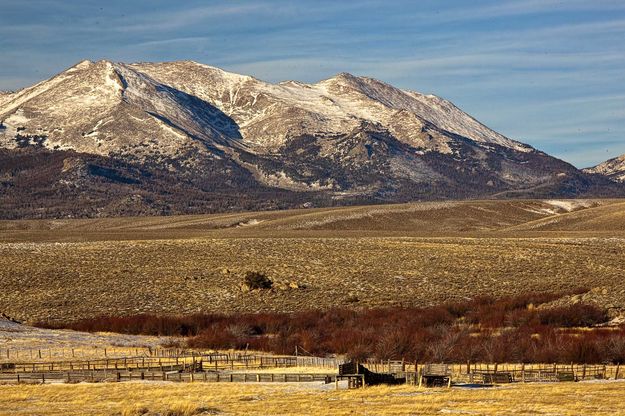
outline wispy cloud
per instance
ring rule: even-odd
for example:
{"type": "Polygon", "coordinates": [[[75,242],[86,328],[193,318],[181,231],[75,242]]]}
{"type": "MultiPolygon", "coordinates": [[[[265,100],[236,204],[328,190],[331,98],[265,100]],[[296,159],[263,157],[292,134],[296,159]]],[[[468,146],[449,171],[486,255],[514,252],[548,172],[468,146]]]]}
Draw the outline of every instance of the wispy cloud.
{"type": "Polygon", "coordinates": [[[135,16],[121,18],[114,22],[112,26],[116,30],[122,32],[136,32],[166,30],[173,30],[192,27],[192,26],[209,20],[230,18],[231,19],[241,15],[256,13],[260,11],[267,11],[267,5],[255,3],[233,4],[235,2],[230,2],[220,5],[211,5],[174,11],[162,12],[158,11],[145,14],[139,17],[135,16]]]}
{"type": "Polygon", "coordinates": [[[505,1],[463,3],[459,6],[434,15],[433,19],[437,22],[451,22],[488,19],[550,13],[558,13],[586,11],[625,11],[625,4],[621,1],[598,1],[590,2],[586,0],[509,0],[505,1]]]}
{"type": "Polygon", "coordinates": [[[463,0],[400,0],[392,2],[365,0],[357,2],[277,0],[213,1],[187,0],[181,5],[165,0],[123,0],[69,2],[60,0],[3,0],[0,17],[0,89],[14,89],[44,79],[84,58],[132,61],[191,59],[274,82],[292,78],[312,83],[342,71],[375,77],[401,87],[439,95],[451,100],[482,121],[505,134],[561,156],[583,166],[596,162],[595,157],[604,156],[605,150],[620,151],[619,140],[625,143],[625,3],[621,0],[477,0],[469,3],[463,0]]]}

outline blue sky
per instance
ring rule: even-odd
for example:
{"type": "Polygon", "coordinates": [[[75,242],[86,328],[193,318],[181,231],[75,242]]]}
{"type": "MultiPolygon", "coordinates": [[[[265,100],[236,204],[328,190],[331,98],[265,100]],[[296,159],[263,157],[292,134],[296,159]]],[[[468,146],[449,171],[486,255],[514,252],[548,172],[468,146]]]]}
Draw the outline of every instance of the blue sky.
{"type": "Polygon", "coordinates": [[[190,59],[273,82],[289,79],[313,82],[343,71],[375,77],[400,87],[445,97],[484,123],[511,138],[523,141],[583,168],[625,152],[625,0],[606,0],[416,1],[163,1],[159,0],[117,1],[0,0],[0,90],[15,90],[49,77],[83,59],[108,59],[127,62],[190,59]]]}

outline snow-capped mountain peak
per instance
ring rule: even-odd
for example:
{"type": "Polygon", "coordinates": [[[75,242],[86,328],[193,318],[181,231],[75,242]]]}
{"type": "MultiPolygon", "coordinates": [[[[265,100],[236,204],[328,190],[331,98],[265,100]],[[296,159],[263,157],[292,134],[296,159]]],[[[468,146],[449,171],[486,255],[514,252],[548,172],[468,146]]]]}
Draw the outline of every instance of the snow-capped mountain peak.
{"type": "MultiPolygon", "coordinates": [[[[445,99],[398,88],[373,78],[342,73],[315,83],[292,81],[272,83],[192,61],[126,64],[102,60],[95,62],[84,60],[49,79],[16,92],[0,94],[0,154],[24,151],[74,152],[59,172],[61,176],[84,170],[74,154],[96,156],[108,164],[123,163],[128,176],[137,170],[148,173],[130,181],[154,181],[164,170],[184,177],[198,189],[226,189],[240,193],[243,189],[253,193],[263,189],[276,189],[297,194],[310,192],[325,201],[337,199],[399,201],[427,198],[483,196],[521,189],[547,190],[564,181],[574,181],[566,189],[573,189],[580,183],[590,186],[593,182],[570,165],[493,131],[445,99]]],[[[61,179],[63,184],[76,182],[71,178],[61,179]]]]}

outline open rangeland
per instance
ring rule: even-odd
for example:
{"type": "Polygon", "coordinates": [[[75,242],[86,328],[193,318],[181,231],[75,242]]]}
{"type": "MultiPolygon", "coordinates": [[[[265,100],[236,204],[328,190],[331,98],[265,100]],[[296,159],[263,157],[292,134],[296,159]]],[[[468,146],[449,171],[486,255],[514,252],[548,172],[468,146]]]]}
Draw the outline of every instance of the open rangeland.
{"type": "Polygon", "coordinates": [[[375,307],[395,305],[431,305],[483,295],[503,296],[533,291],[564,291],[585,286],[589,291],[581,300],[599,305],[618,317],[625,307],[625,202],[618,200],[530,200],[522,201],[477,201],[429,203],[193,216],[80,220],[0,221],[0,312],[22,321],[65,321],[102,315],[131,315],[140,313],[181,314],[200,312],[236,312],[291,311],[336,307],[375,307]],[[262,271],[275,282],[272,290],[245,290],[242,286],[245,271],[262,271]]]}
{"type": "MultiPolygon", "coordinates": [[[[83,324],[103,322],[101,315],[128,317],[116,318],[121,332],[142,333],[140,313],[170,315],[173,335],[184,333],[185,313],[236,313],[213,323],[194,339],[197,348],[226,348],[235,337],[237,348],[255,347],[251,340],[266,342],[265,351],[292,350],[293,344],[312,350],[329,331],[328,322],[348,322],[353,336],[361,337],[361,350],[380,358],[403,358],[462,363],[472,359],[494,362],[576,363],[622,362],[622,343],[617,332],[625,314],[625,202],[618,200],[530,200],[522,201],[471,201],[171,217],[10,221],[0,222],[0,313],[28,322],[66,323],[89,317],[83,324]],[[591,315],[605,310],[589,324],[561,332],[556,321],[550,331],[534,323],[550,322],[546,308],[564,312],[569,307],[591,315]],[[271,289],[251,290],[243,284],[247,271],[261,271],[274,282],[271,289]],[[237,312],[291,312],[338,307],[324,314],[256,315],[260,323],[237,312]],[[430,317],[430,325],[416,315],[414,327],[407,324],[408,308],[372,309],[399,305],[425,307],[420,313],[430,317]],[[304,329],[310,329],[312,315],[323,327],[314,338],[291,337],[308,316],[304,329]],[[447,331],[438,316],[446,308],[470,305],[449,315],[447,331]],[[504,300],[499,304],[470,299],[485,295],[504,300]],[[609,321],[617,326],[594,330],[592,325],[609,321]],[[503,343],[515,344],[499,360],[503,343]],[[543,301],[534,302],[532,292],[542,292],[543,301]],[[544,354],[555,344],[560,355],[544,354]],[[349,315],[355,309],[370,321],[349,315]],[[528,295],[524,302],[504,297],[528,295]],[[391,328],[411,328],[396,334],[391,328]],[[377,322],[372,332],[366,322],[377,322]]],[[[80,377],[65,370],[62,380],[47,380],[45,384],[0,385],[0,414],[31,415],[91,414],[95,415],[292,414],[560,414],[624,414],[619,367],[614,365],[598,382],[516,383],[487,388],[426,389],[410,385],[334,391],[334,382],[266,383],[260,379],[270,373],[318,373],[322,378],[338,369],[308,367],[270,368],[219,368],[224,377],[249,371],[262,382],[235,383],[191,382],[196,358],[184,357],[176,374],[183,382],[170,382],[162,373],[148,381],[131,381],[145,370],[145,356],[156,362],[153,348],[190,344],[189,339],[79,332],[29,327],[0,318],[0,353],[9,379],[24,362],[43,362],[43,367],[86,359],[87,371],[80,377]],[[109,369],[109,375],[124,371],[119,383],[75,383],[80,380],[98,381],[89,361],[109,369]],[[116,366],[133,361],[134,371],[119,370],[116,366]]],[[[354,345],[329,352],[349,353],[354,345]]]]}
{"type": "Polygon", "coordinates": [[[512,414],[523,415],[547,414],[552,415],[615,415],[625,413],[625,403],[622,399],[625,382],[592,383],[519,384],[487,389],[419,389],[413,386],[391,387],[378,386],[363,389],[332,391],[319,386],[255,384],[154,383],[133,382],[121,383],[58,385],[0,386],[0,415],[61,415],[78,414],[101,415],[208,415],[212,414],[279,415],[313,414],[318,415],[348,415],[353,414],[376,415],[483,414],[508,415],[512,414]]]}

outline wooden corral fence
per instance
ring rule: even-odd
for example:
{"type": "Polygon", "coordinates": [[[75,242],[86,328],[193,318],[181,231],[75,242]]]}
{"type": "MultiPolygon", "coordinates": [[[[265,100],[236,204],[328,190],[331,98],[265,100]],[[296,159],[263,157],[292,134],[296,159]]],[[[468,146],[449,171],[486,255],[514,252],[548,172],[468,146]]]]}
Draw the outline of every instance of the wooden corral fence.
{"type": "Polygon", "coordinates": [[[355,361],[352,361],[339,365],[338,374],[336,377],[338,390],[338,380],[348,380],[348,388],[357,388],[369,385],[390,384],[388,385],[405,384],[406,380],[401,374],[381,373],[377,373],[370,370],[363,365],[355,361]]]}
{"type": "Polygon", "coordinates": [[[170,353],[147,355],[90,359],[36,360],[30,361],[22,360],[11,362],[4,360],[0,360],[0,372],[43,372],[85,370],[132,370],[143,369],[147,371],[161,371],[212,370],[216,371],[225,370],[237,370],[258,368],[309,367],[335,369],[343,360],[332,358],[297,356],[283,356],[219,353],[193,352],[182,352],[176,355],[170,353]]]}
{"type": "Polygon", "coordinates": [[[68,383],[86,381],[92,382],[142,380],[187,381],[226,382],[300,382],[321,381],[330,382],[335,381],[334,371],[344,360],[333,358],[298,356],[281,356],[238,353],[224,353],[171,350],[154,350],[149,354],[140,356],[112,357],[92,359],[45,360],[6,362],[0,362],[0,383],[35,383],[64,382],[68,383]],[[254,369],[288,368],[290,367],[327,368],[328,374],[319,373],[309,374],[300,372],[291,374],[258,372],[254,374],[254,369]]]}
{"type": "Polygon", "coordinates": [[[318,382],[331,383],[336,380],[336,374],[304,373],[232,373],[210,372],[187,372],[127,371],[94,370],[90,371],[23,373],[0,373],[0,383],[10,384],[21,383],[67,383],[90,382],[120,382],[137,380],[152,381],[191,382],[235,382],[239,383],[260,382],[318,382]]]}
{"type": "MultiPolygon", "coordinates": [[[[103,358],[51,360],[43,355],[40,360],[38,350],[33,361],[0,359],[0,382],[63,382],[149,380],[227,382],[276,381],[321,381],[330,382],[337,381],[336,372],[344,361],[340,358],[330,358],[303,356],[279,356],[258,354],[207,352],[172,349],[144,349],[141,355],[118,357],[111,351],[106,352],[103,358]],[[323,368],[329,371],[315,374],[294,373],[288,374],[253,371],[257,369],[277,369],[287,367],[323,368]]],[[[357,370],[353,375],[346,366],[339,374],[350,381],[350,373],[354,385],[380,382],[384,383],[391,379],[417,385],[429,377],[433,385],[444,383],[498,384],[517,382],[546,382],[577,381],[599,379],[625,379],[625,371],[618,366],[605,365],[559,364],[483,364],[479,363],[445,364],[444,374],[437,365],[403,361],[377,360],[359,362],[357,370]]]]}
{"type": "Polygon", "coordinates": [[[154,356],[158,357],[175,356],[182,354],[184,350],[175,348],[126,347],[106,347],[86,347],[66,348],[0,348],[0,362],[14,362],[40,360],[56,361],[74,359],[87,359],[110,358],[130,356],[154,356]]]}
{"type": "Polygon", "coordinates": [[[418,374],[415,374],[416,379],[412,383],[417,382],[420,388],[423,384],[427,387],[450,387],[452,382],[452,372],[447,364],[425,364],[419,372],[417,365],[416,367],[418,374]]]}
{"type": "Polygon", "coordinates": [[[217,369],[226,368],[230,369],[256,367],[262,368],[289,367],[298,366],[334,369],[345,360],[334,358],[307,356],[274,355],[260,353],[199,351],[180,349],[111,347],[111,348],[59,349],[0,349],[0,366],[13,364],[30,366],[34,363],[42,365],[54,363],[55,366],[70,363],[74,363],[81,368],[88,364],[99,366],[106,362],[112,363],[124,361],[129,368],[138,368],[137,362],[146,363],[163,363],[163,365],[171,365],[175,360],[176,364],[183,360],[203,359],[205,365],[217,366],[217,369]]]}
{"type": "Polygon", "coordinates": [[[400,361],[366,361],[362,363],[369,369],[376,372],[389,373],[406,377],[407,383],[418,384],[424,381],[424,375],[432,380],[450,377],[449,383],[464,383],[499,384],[517,382],[549,382],[578,381],[604,379],[616,380],[625,378],[625,370],[618,365],[555,364],[490,364],[478,363],[456,364],[445,364],[444,375],[439,365],[411,363],[400,361]]]}

